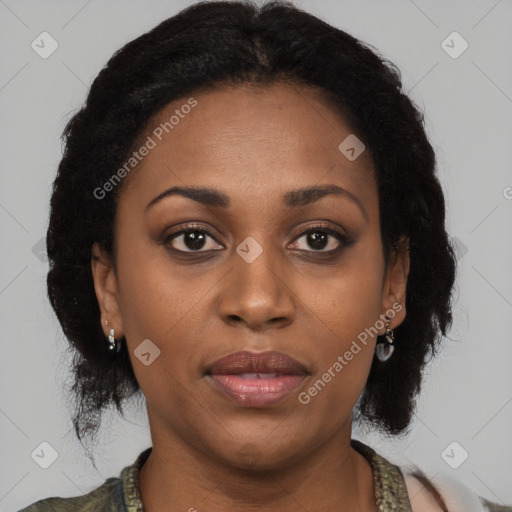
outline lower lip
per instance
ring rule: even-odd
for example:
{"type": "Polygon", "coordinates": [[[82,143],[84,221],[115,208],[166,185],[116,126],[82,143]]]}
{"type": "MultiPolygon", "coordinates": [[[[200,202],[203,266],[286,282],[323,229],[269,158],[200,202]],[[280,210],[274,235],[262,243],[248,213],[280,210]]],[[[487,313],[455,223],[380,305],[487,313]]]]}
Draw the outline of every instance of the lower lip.
{"type": "Polygon", "coordinates": [[[306,375],[285,375],[267,378],[244,378],[238,375],[231,374],[227,375],[221,375],[220,374],[207,376],[214,386],[232,399],[239,405],[247,407],[264,407],[272,405],[282,400],[300,386],[306,375]]]}

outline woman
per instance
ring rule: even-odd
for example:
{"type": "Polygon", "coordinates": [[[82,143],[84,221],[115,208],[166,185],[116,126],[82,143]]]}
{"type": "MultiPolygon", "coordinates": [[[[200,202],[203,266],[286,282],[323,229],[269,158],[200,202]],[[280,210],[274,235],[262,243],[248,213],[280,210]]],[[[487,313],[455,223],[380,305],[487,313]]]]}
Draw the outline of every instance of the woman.
{"type": "Polygon", "coordinates": [[[435,155],[423,129],[421,113],[401,91],[399,72],[355,38],[286,3],[273,2],[259,8],[249,3],[209,2],[191,6],[125,46],[113,56],[93,83],[86,103],[65,128],[66,146],[54,186],[47,240],[49,297],[64,331],[77,352],[74,364],[77,409],[73,425],[80,440],[95,435],[102,410],[113,402],[120,412],[125,399],[145,396],[153,444],[131,465],[90,493],[76,498],[46,498],[23,510],[268,511],[509,510],[470,493],[438,488],[420,472],[402,470],[351,436],[353,417],[389,434],[401,434],[409,425],[427,356],[436,351],[452,320],[451,295],[455,277],[455,257],[445,229],[444,197],[435,172],[435,155]]]}

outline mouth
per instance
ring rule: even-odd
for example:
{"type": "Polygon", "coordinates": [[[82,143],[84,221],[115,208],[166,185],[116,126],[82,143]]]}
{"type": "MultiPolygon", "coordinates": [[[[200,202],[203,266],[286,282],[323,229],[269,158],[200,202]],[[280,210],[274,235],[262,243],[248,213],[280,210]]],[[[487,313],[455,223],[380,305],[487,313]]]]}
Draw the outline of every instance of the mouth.
{"type": "Polygon", "coordinates": [[[239,405],[246,407],[267,407],[283,400],[300,386],[309,373],[306,367],[296,360],[280,352],[274,351],[259,353],[255,353],[247,351],[232,353],[218,360],[209,367],[205,373],[207,380],[222,394],[239,405]]]}

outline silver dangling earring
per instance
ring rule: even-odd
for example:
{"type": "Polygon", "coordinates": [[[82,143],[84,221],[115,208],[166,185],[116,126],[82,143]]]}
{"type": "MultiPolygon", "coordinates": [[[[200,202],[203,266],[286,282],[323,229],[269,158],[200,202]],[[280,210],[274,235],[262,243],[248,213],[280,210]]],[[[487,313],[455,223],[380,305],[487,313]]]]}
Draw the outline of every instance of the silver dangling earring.
{"type": "Polygon", "coordinates": [[[384,362],[388,360],[392,355],[394,351],[394,347],[393,343],[394,339],[394,335],[393,330],[389,329],[390,317],[386,316],[387,321],[385,335],[384,333],[385,340],[378,341],[376,346],[375,353],[380,362],[384,362]]]}
{"type": "MultiPolygon", "coordinates": [[[[111,328],[109,333],[107,349],[110,353],[114,354],[119,352],[121,347],[121,345],[120,341],[116,340],[114,336],[115,334],[114,330],[115,329],[111,328]]],[[[109,324],[106,320],[105,325],[109,324]]]]}

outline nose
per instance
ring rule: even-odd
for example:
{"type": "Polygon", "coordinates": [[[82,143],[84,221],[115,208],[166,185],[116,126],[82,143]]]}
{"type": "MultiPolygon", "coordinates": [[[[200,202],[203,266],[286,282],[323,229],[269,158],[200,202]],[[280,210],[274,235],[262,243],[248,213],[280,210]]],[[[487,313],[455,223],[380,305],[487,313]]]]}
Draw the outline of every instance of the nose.
{"type": "Polygon", "coordinates": [[[250,263],[246,261],[236,253],[233,256],[233,267],[224,280],[220,299],[219,312],[224,322],[230,325],[244,324],[252,330],[264,330],[268,328],[282,328],[293,322],[295,311],[295,301],[289,276],[284,271],[283,267],[272,254],[270,250],[263,250],[259,257],[250,263]]]}

